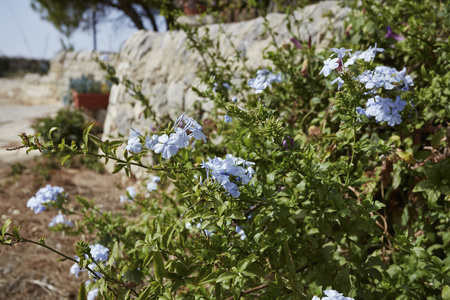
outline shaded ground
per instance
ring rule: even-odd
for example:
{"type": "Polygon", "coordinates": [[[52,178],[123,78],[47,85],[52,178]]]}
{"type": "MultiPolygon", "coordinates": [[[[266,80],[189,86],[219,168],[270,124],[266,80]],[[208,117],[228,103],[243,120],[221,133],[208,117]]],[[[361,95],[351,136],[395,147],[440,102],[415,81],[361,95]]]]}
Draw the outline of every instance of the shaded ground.
{"type": "MultiPolygon", "coordinates": [[[[126,194],[125,189],[133,183],[121,175],[101,174],[85,168],[58,168],[58,163],[51,164],[34,151],[35,155],[26,155],[24,148],[17,151],[5,151],[8,148],[21,145],[20,139],[17,135],[22,132],[34,133],[30,126],[37,118],[55,114],[62,105],[38,105],[18,99],[19,87],[22,82],[20,78],[10,79],[0,78],[0,227],[6,219],[13,219],[13,225],[21,225],[20,232],[23,237],[36,241],[41,237],[46,236],[46,244],[69,256],[75,256],[75,242],[78,238],[51,232],[48,225],[53,216],[57,214],[54,210],[36,214],[26,206],[28,199],[34,195],[36,191],[47,184],[61,186],[69,193],[70,204],[75,205],[75,195],[80,195],[93,200],[105,210],[113,210],[121,207],[119,196],[126,194]]],[[[77,299],[78,286],[88,278],[86,272],[76,279],[68,273],[73,262],[67,261],[58,262],[59,256],[37,245],[22,243],[11,246],[0,246],[0,299],[77,299]]]]}

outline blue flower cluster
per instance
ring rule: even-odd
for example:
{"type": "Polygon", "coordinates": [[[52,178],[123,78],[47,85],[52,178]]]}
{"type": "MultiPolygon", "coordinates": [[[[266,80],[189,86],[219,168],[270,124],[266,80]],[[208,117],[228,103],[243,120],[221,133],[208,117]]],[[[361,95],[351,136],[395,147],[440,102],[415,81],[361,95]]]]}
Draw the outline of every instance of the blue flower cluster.
{"type": "Polygon", "coordinates": [[[252,79],[248,80],[248,84],[250,87],[255,89],[255,94],[257,94],[262,93],[262,92],[267,86],[271,86],[272,83],[277,82],[282,82],[281,73],[276,74],[267,69],[257,70],[257,77],[252,79]]]}
{"type": "Polygon", "coordinates": [[[72,227],[75,225],[70,220],[66,220],[66,216],[63,214],[59,214],[55,216],[54,216],[49,224],[49,227],[52,227],[57,225],[58,224],[64,224],[67,226],[72,227]]]}
{"type": "MultiPolygon", "coordinates": [[[[174,132],[169,135],[165,134],[159,136],[155,134],[152,136],[145,137],[144,146],[148,149],[152,150],[156,153],[161,153],[163,158],[168,159],[177,153],[179,149],[187,147],[192,136],[196,140],[203,140],[206,144],[206,136],[202,131],[203,127],[194,120],[194,119],[183,114],[176,121],[174,127],[174,132]],[[184,126],[180,127],[182,123],[184,126]]],[[[142,137],[138,130],[132,130],[126,146],[127,150],[134,153],[139,153],[144,149],[140,137],[142,137]]]]}
{"type": "Polygon", "coordinates": [[[323,297],[322,299],[316,296],[313,297],[312,300],[355,300],[352,298],[343,296],[343,294],[338,292],[334,290],[325,290],[324,292],[327,297],[323,297]]]}
{"type": "MultiPolygon", "coordinates": [[[[97,262],[107,261],[108,259],[109,253],[109,249],[100,244],[96,244],[94,245],[90,245],[90,252],[93,259],[97,262]]],[[[77,279],[80,272],[85,270],[80,268],[80,264],[76,263],[71,266],[70,270],[70,274],[75,276],[77,279]]],[[[92,263],[87,266],[93,271],[96,267],[96,263],[92,263]]],[[[100,277],[102,276],[100,272],[96,272],[96,274],[100,277]]],[[[75,256],[75,260],[79,261],[79,257],[75,256]]],[[[86,260],[89,256],[85,254],[85,255],[86,260]]]]}
{"type": "MultiPolygon", "coordinates": [[[[405,108],[406,104],[398,94],[409,90],[414,84],[410,75],[406,75],[406,68],[398,72],[395,68],[383,66],[378,66],[373,70],[367,70],[353,79],[363,84],[367,90],[366,94],[371,94],[374,96],[368,100],[366,104],[366,109],[359,107],[356,108],[357,113],[366,115],[368,117],[374,117],[377,122],[387,122],[388,125],[393,126],[401,123],[402,121],[400,112],[405,108]],[[396,100],[389,98],[383,98],[378,95],[379,89],[383,90],[384,94],[390,91],[396,92],[396,100]]],[[[363,60],[367,62],[373,61],[377,52],[382,52],[385,50],[376,46],[365,51],[356,51],[354,54],[350,53],[351,49],[339,48],[332,48],[333,53],[329,59],[325,60],[324,65],[320,73],[326,77],[334,70],[338,75],[342,71],[346,71],[348,67],[356,63],[357,60],[363,60]],[[348,54],[349,58],[344,62],[344,58],[348,54]],[[337,58],[331,58],[336,54],[337,58]]],[[[338,83],[338,89],[345,83],[341,77],[337,77],[332,83],[338,83]]]]}
{"type": "Polygon", "coordinates": [[[120,196],[120,202],[122,203],[133,202],[130,200],[132,200],[137,196],[137,192],[134,186],[131,186],[127,188],[127,195],[125,196],[120,196]]]}
{"type": "Polygon", "coordinates": [[[213,181],[218,183],[225,188],[228,193],[236,199],[240,196],[239,186],[237,184],[245,185],[249,183],[254,173],[252,166],[255,163],[246,161],[240,158],[235,157],[228,153],[224,159],[216,157],[214,159],[208,158],[208,162],[203,162],[202,167],[205,168],[208,180],[210,175],[213,181]]]}
{"type": "Polygon", "coordinates": [[[30,209],[34,210],[35,215],[36,214],[44,211],[47,207],[42,204],[46,204],[51,205],[51,203],[56,201],[59,195],[65,191],[62,187],[54,186],[54,187],[48,184],[44,187],[38,190],[36,194],[28,200],[27,205],[30,209]]]}

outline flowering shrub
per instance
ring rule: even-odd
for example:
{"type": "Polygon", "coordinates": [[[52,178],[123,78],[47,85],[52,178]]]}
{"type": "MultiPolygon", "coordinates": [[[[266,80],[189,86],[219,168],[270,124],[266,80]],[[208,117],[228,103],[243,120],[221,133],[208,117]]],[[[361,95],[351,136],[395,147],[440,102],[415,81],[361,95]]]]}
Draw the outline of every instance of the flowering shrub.
{"type": "MultiPolygon", "coordinates": [[[[206,35],[201,37],[195,29],[186,28],[191,47],[199,50],[204,57],[214,57],[213,64],[206,60],[200,75],[208,87],[204,91],[194,87],[200,98],[215,103],[215,108],[207,119],[190,117],[196,112],[187,112],[171,122],[162,119],[156,133],[145,128],[130,129],[129,140],[103,140],[89,133],[92,124],[84,130],[82,143],[74,145],[42,143],[35,136],[23,136],[23,142],[29,150],[69,151],[71,155],[88,155],[116,163],[114,173],[122,171],[129,175],[137,168],[143,168],[152,175],[139,186],[127,188],[127,195],[115,200],[123,202],[123,212],[114,214],[103,210],[87,199],[75,197],[81,208],[75,211],[68,207],[69,197],[53,202],[42,200],[68,217],[79,215],[73,227],[62,225],[58,229],[75,234],[90,234],[95,240],[77,242],[76,257],[58,253],[74,263],[69,272],[78,277],[85,269],[90,281],[80,286],[80,299],[101,295],[106,299],[321,299],[448,299],[450,293],[449,168],[450,160],[448,120],[450,116],[446,86],[449,81],[448,60],[450,45],[442,42],[443,35],[434,35],[432,46],[437,60],[430,62],[414,53],[414,64],[395,65],[398,61],[411,62],[409,57],[396,56],[397,46],[373,46],[347,45],[372,18],[361,23],[355,22],[346,39],[330,51],[316,53],[313,43],[294,37],[286,44],[263,54],[274,64],[255,70],[241,68],[242,83],[231,86],[234,70],[243,60],[239,53],[234,59],[223,57],[206,35]],[[98,145],[100,152],[89,152],[89,144],[98,145]],[[430,78],[427,69],[437,73],[438,80],[430,78]],[[433,67],[435,61],[447,62],[446,66],[433,67]],[[152,164],[145,163],[144,156],[152,157],[152,164]]],[[[147,118],[155,118],[150,102],[130,80],[116,78],[111,67],[103,65],[116,84],[124,84],[135,97],[144,104],[147,118]]],[[[2,227],[1,243],[9,245],[27,241],[15,226],[10,234],[8,220],[2,227]]],[[[422,33],[400,32],[406,39],[395,42],[408,44],[422,33]]],[[[394,5],[400,19],[403,5],[412,5],[411,0],[394,5]]],[[[386,32],[375,36],[393,40],[386,32]]],[[[387,24],[380,24],[374,32],[386,29],[387,24]]],[[[42,240],[37,243],[52,249],[42,240]]],[[[423,25],[428,21],[418,19],[423,25]]]]}

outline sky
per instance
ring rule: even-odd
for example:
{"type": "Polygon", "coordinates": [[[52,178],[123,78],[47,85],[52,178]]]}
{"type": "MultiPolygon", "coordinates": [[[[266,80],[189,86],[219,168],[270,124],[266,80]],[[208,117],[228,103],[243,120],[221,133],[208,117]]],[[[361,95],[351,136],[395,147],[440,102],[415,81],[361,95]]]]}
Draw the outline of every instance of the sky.
{"type": "MultiPolygon", "coordinates": [[[[53,26],[50,22],[41,19],[40,14],[31,8],[31,0],[0,0],[0,56],[51,59],[62,47],[60,40],[62,36],[53,26]]],[[[97,51],[118,52],[127,38],[137,31],[130,22],[123,19],[120,23],[114,22],[107,22],[99,24],[97,31],[97,51]]],[[[93,42],[92,31],[83,31],[79,29],[71,36],[71,42],[74,46],[75,50],[93,50],[93,42]]],[[[116,13],[108,17],[108,19],[114,19],[120,15],[116,13]]],[[[164,22],[160,18],[158,23],[164,22]]]]}

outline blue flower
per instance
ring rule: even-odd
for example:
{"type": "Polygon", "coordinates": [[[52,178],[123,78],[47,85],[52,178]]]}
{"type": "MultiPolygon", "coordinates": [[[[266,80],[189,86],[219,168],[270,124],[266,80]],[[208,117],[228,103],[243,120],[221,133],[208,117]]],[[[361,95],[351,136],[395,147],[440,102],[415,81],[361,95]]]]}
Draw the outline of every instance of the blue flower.
{"type": "Polygon", "coordinates": [[[49,224],[49,227],[52,227],[58,224],[64,224],[67,226],[72,227],[75,225],[69,220],[65,220],[66,216],[62,214],[57,214],[59,215],[54,216],[49,224]]]}
{"type": "MultiPolygon", "coordinates": [[[[343,294],[338,292],[334,290],[325,290],[324,292],[327,297],[322,298],[322,300],[355,300],[352,298],[343,296],[343,294]]],[[[311,299],[314,300],[320,300],[320,298],[316,296],[315,296],[311,299]]]]}
{"type": "Polygon", "coordinates": [[[168,134],[164,134],[157,139],[159,143],[154,146],[153,149],[156,153],[161,153],[163,158],[168,159],[172,156],[176,154],[179,148],[177,147],[176,142],[177,141],[171,140],[170,140],[168,134]]]}
{"type": "Polygon", "coordinates": [[[47,204],[51,205],[51,203],[56,201],[59,195],[63,193],[64,189],[61,187],[56,186],[52,187],[52,186],[48,184],[43,188],[39,189],[35,195],[29,199],[26,206],[34,210],[35,214],[39,213],[45,210],[46,206],[42,204],[47,204]]]}
{"type": "Polygon", "coordinates": [[[157,182],[160,182],[160,177],[156,176],[152,176],[151,179],[151,181],[147,183],[147,188],[148,192],[151,192],[157,189],[157,182]]]}
{"type": "Polygon", "coordinates": [[[250,181],[254,172],[251,166],[255,163],[246,161],[240,158],[235,157],[228,153],[224,159],[216,157],[214,159],[208,158],[208,162],[203,162],[202,167],[205,168],[208,180],[210,175],[213,181],[221,185],[232,197],[237,198],[240,196],[239,185],[238,187],[237,183],[244,185],[248,184],[250,181]],[[236,177],[232,182],[230,175],[236,177]],[[236,180],[237,177],[240,180],[236,180]]]}
{"type": "Polygon", "coordinates": [[[101,261],[107,261],[108,259],[108,255],[109,249],[100,244],[90,245],[90,252],[92,256],[93,259],[98,262],[101,261]]]}
{"type": "Polygon", "coordinates": [[[93,300],[98,296],[99,290],[98,288],[97,288],[93,290],[88,292],[87,296],[87,300],[93,300]]]}
{"type": "Polygon", "coordinates": [[[331,73],[331,71],[339,67],[339,63],[338,62],[339,58],[332,58],[334,59],[329,58],[328,59],[324,61],[324,66],[320,72],[319,75],[324,74],[325,78],[326,77],[331,73]]]}
{"type": "Polygon", "coordinates": [[[141,139],[137,136],[132,137],[130,136],[127,143],[126,150],[127,150],[134,153],[138,153],[142,151],[142,146],[140,140],[141,139]]]}
{"type": "Polygon", "coordinates": [[[250,87],[255,89],[255,94],[257,94],[262,93],[264,89],[268,86],[268,84],[265,80],[265,77],[263,76],[258,76],[258,77],[248,80],[248,84],[250,87]]]}
{"type": "Polygon", "coordinates": [[[224,118],[225,123],[231,123],[232,122],[232,118],[230,117],[226,114],[224,117],[224,118]]]}

